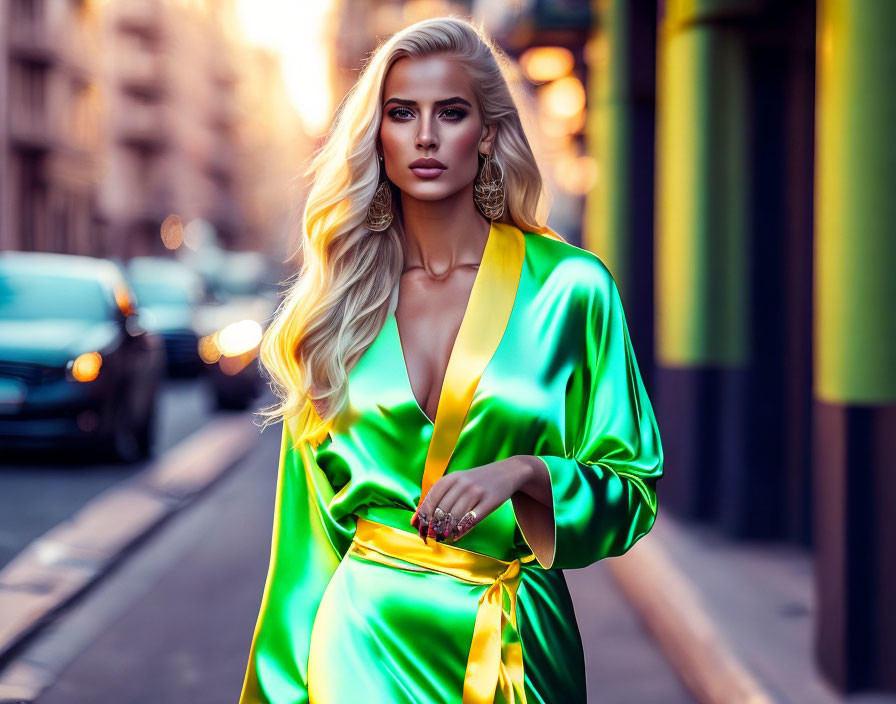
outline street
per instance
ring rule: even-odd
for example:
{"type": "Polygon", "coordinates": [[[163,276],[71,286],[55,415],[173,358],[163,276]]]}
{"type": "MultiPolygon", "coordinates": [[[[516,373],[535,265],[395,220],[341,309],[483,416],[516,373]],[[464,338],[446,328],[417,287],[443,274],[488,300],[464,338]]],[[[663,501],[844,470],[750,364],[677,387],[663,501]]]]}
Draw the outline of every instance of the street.
{"type": "MultiPolygon", "coordinates": [[[[110,487],[142,470],[146,463],[124,464],[82,464],[77,456],[62,459],[45,453],[41,455],[5,456],[0,464],[0,567],[5,565],[28,544],[74,514],[88,501],[110,487]]],[[[212,401],[208,388],[197,380],[166,380],[158,402],[156,448],[159,454],[178,443],[208,420],[212,412],[212,401]]]]}

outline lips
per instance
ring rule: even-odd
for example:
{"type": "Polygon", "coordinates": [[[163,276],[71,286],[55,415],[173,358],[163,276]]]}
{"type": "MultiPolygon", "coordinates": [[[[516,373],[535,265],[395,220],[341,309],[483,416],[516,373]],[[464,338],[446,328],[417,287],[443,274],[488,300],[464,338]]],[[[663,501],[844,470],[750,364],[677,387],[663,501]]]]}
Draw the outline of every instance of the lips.
{"type": "Polygon", "coordinates": [[[413,169],[418,167],[425,168],[436,168],[445,169],[446,167],[443,163],[436,159],[431,157],[419,158],[410,164],[409,167],[413,169]]]}
{"type": "Polygon", "coordinates": [[[447,167],[441,162],[433,158],[420,158],[411,163],[409,167],[415,175],[421,178],[434,178],[439,176],[447,167]]]}

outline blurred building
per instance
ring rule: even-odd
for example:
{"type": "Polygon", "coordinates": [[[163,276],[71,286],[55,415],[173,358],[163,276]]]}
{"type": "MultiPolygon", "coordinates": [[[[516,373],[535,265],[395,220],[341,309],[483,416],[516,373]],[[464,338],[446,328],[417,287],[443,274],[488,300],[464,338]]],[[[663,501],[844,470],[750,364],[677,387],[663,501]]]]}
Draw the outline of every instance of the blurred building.
{"type": "Polygon", "coordinates": [[[243,39],[233,0],[11,0],[0,3],[0,245],[3,249],[42,250],[126,258],[142,254],[160,254],[178,247],[194,220],[224,248],[280,250],[302,196],[292,192],[302,162],[313,146],[287,97],[278,55],[249,45],[243,39]]]}
{"type": "Polygon", "coordinates": [[[100,16],[99,3],[91,0],[10,0],[0,3],[0,193],[0,248],[57,251],[89,252],[94,250],[93,236],[99,215],[96,196],[101,173],[100,144],[101,115],[99,62],[100,16]]]}
{"type": "Polygon", "coordinates": [[[238,40],[226,31],[234,23],[229,2],[168,2],[164,0],[118,0],[105,5],[103,19],[105,43],[103,75],[106,92],[105,169],[100,201],[107,223],[105,253],[125,257],[140,254],[158,254],[176,244],[176,240],[164,243],[160,235],[164,220],[174,213],[184,223],[201,216],[215,227],[220,241],[228,247],[247,247],[238,192],[236,127],[242,115],[237,98],[238,76],[234,54],[238,40]]]}
{"type": "Polygon", "coordinates": [[[245,239],[253,243],[253,248],[264,252],[281,261],[293,253],[299,242],[302,208],[308,185],[302,173],[309,157],[318,142],[305,132],[286,91],[281,58],[276,52],[259,47],[245,49],[240,56],[240,69],[244,77],[238,88],[239,101],[245,112],[238,129],[242,207],[245,239]]]}
{"type": "Polygon", "coordinates": [[[874,688],[896,692],[896,611],[892,601],[896,579],[893,461],[896,414],[895,318],[889,304],[896,294],[890,263],[896,255],[891,172],[896,157],[890,77],[896,67],[891,31],[896,24],[896,4],[887,0],[791,0],[664,0],[654,3],[596,0],[587,139],[599,170],[585,221],[589,246],[610,264],[641,339],[635,343],[642,366],[652,365],[651,389],[663,438],[666,471],[659,490],[660,510],[713,526],[728,539],[798,543],[811,550],[814,564],[813,656],[819,672],[842,693],[874,688]]]}

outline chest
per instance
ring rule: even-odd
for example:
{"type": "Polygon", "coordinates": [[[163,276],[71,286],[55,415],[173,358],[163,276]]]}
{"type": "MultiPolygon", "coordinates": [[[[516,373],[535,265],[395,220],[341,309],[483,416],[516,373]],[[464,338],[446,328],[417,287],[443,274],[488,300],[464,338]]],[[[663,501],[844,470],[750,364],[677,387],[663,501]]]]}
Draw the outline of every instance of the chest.
{"type": "Polygon", "coordinates": [[[402,357],[409,384],[417,403],[431,421],[435,416],[447,367],[466,311],[478,266],[458,266],[445,280],[433,280],[420,270],[412,270],[402,275],[395,317],[399,334],[402,357]]]}

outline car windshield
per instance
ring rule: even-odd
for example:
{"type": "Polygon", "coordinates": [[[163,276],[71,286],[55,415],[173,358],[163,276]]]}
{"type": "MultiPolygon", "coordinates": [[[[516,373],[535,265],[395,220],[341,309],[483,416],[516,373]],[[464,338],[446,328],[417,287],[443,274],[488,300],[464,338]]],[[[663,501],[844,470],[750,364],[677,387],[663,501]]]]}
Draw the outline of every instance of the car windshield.
{"type": "Polygon", "coordinates": [[[167,305],[190,306],[194,301],[196,296],[193,290],[182,282],[170,280],[162,281],[132,277],[132,285],[140,306],[167,305]]]}
{"type": "Polygon", "coordinates": [[[98,321],[111,319],[113,312],[112,300],[99,282],[90,278],[24,271],[14,271],[7,267],[0,267],[0,320],[65,319],[73,319],[98,321]]]}

